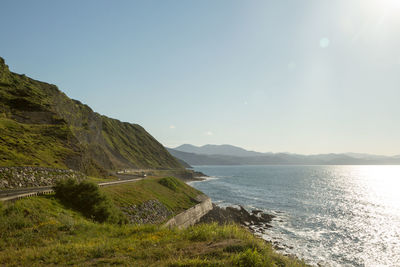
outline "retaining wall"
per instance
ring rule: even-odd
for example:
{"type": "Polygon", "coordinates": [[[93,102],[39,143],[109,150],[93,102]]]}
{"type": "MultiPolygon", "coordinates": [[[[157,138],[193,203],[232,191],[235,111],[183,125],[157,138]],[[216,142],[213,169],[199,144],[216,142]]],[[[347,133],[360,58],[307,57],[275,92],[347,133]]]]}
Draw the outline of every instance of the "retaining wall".
{"type": "Polygon", "coordinates": [[[208,213],[212,208],[212,204],[211,200],[208,196],[204,195],[201,195],[197,197],[201,202],[193,207],[177,215],[164,224],[165,227],[172,227],[185,228],[189,226],[193,225],[199,221],[201,217],[208,213]]]}

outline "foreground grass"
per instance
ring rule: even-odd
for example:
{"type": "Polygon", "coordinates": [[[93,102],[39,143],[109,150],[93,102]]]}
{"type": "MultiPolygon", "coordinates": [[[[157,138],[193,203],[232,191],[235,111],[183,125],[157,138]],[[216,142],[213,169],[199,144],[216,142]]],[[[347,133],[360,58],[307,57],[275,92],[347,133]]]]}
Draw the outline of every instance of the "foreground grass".
{"type": "Polygon", "coordinates": [[[77,212],[66,208],[52,195],[23,199],[14,203],[0,204],[0,265],[13,266],[72,265],[84,266],[97,265],[154,266],[305,266],[296,260],[287,258],[274,252],[271,246],[253,236],[247,231],[236,225],[218,226],[214,224],[194,226],[184,230],[172,229],[148,225],[141,226],[129,225],[120,226],[106,223],[100,224],[87,219],[77,212]]]}

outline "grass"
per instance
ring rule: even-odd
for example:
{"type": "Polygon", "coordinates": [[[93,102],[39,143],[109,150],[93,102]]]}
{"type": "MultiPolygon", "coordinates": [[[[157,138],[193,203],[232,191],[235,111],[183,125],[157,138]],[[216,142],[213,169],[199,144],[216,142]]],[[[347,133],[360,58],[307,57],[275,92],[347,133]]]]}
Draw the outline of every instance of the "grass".
{"type": "Polygon", "coordinates": [[[87,181],[94,182],[94,183],[98,183],[107,182],[115,181],[119,180],[117,178],[112,176],[108,176],[107,178],[102,178],[91,176],[87,176],[87,181]]]}
{"type": "Polygon", "coordinates": [[[160,176],[164,177],[169,176],[177,177],[183,180],[189,180],[193,179],[193,170],[183,169],[165,169],[163,170],[151,170],[150,173],[155,176],[160,176]]]}
{"type": "Polygon", "coordinates": [[[199,225],[182,230],[165,228],[152,225],[119,225],[107,223],[97,223],[84,217],[79,213],[62,205],[53,195],[22,199],[14,203],[3,204],[0,208],[0,265],[11,266],[38,266],[49,265],[103,266],[114,265],[137,266],[306,266],[302,262],[288,258],[274,252],[270,245],[257,238],[239,226],[233,225],[219,226],[215,224],[199,225]]]}
{"type": "Polygon", "coordinates": [[[71,133],[64,125],[45,125],[23,124],[10,119],[0,118],[0,166],[39,166],[59,168],[65,168],[64,159],[73,156],[77,153],[67,146],[71,133]]]}
{"type": "Polygon", "coordinates": [[[68,97],[54,85],[49,84],[31,79],[24,75],[20,75],[10,72],[3,59],[0,59],[0,166],[38,166],[58,168],[70,168],[94,176],[107,176],[107,170],[115,170],[127,168],[146,168],[150,169],[171,168],[183,169],[182,165],[168,153],[166,149],[144,129],[136,124],[126,123],[97,114],[90,107],[68,97]]]}
{"type": "Polygon", "coordinates": [[[171,156],[165,148],[143,128],[139,125],[121,122],[117,120],[102,116],[102,135],[107,145],[113,151],[117,151],[125,159],[134,164],[138,168],[147,168],[149,167],[154,169],[161,168],[179,168],[183,169],[183,167],[175,158],[171,156]]]}
{"type": "Polygon", "coordinates": [[[165,178],[150,177],[139,181],[131,183],[101,188],[119,207],[126,207],[133,204],[138,205],[146,201],[154,199],[158,200],[168,208],[173,214],[177,214],[193,206],[198,203],[195,199],[201,192],[191,187],[179,180],[171,177],[165,178]],[[173,189],[168,186],[162,185],[168,182],[175,185],[173,189]]]}
{"type": "Polygon", "coordinates": [[[65,205],[79,211],[88,218],[90,218],[98,222],[105,222],[123,224],[128,223],[128,219],[103,192],[101,192],[97,184],[87,181],[81,181],[79,182],[70,178],[65,180],[59,180],[54,187],[55,195],[65,205]]]}
{"type": "MultiPolygon", "coordinates": [[[[65,205],[52,195],[20,199],[13,203],[0,203],[0,266],[41,266],[45,265],[58,266],[72,265],[81,266],[104,266],[113,265],[136,266],[305,266],[302,262],[288,258],[274,252],[270,245],[254,237],[251,233],[236,225],[219,226],[215,224],[193,226],[182,230],[165,228],[158,225],[144,225],[116,224],[108,221],[100,223],[86,217],[73,205],[65,205]]],[[[160,144],[139,125],[125,123],[96,114],[89,107],[71,99],[58,90],[56,86],[33,80],[23,75],[11,73],[0,57],[0,166],[23,165],[45,166],[59,168],[72,168],[96,176],[98,168],[117,169],[137,167],[163,169],[167,168],[182,169],[182,175],[186,175],[184,169],[160,144]]],[[[148,200],[157,199],[171,211],[176,214],[196,204],[195,198],[200,192],[173,178],[147,178],[135,183],[102,188],[101,191],[109,197],[114,205],[121,207],[142,203],[148,200]]]]}

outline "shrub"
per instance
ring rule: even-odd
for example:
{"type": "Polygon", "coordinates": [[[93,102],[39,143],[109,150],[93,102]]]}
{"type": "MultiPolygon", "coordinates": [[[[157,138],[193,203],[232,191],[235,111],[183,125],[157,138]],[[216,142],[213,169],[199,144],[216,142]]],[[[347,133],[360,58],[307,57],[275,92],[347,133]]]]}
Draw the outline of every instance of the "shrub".
{"type": "Polygon", "coordinates": [[[102,194],[95,183],[84,181],[78,183],[75,179],[67,179],[58,181],[54,187],[56,197],[62,201],[66,205],[78,210],[85,216],[99,222],[107,222],[123,224],[127,222],[127,218],[123,215],[121,211],[117,209],[106,195],[102,194]]]}
{"type": "Polygon", "coordinates": [[[159,182],[162,185],[176,192],[182,185],[181,184],[182,182],[177,179],[173,177],[167,177],[160,179],[159,182]]]}
{"type": "Polygon", "coordinates": [[[233,257],[233,263],[235,266],[246,267],[257,267],[270,266],[273,264],[268,264],[265,260],[265,258],[255,249],[250,249],[250,248],[245,251],[238,254],[233,257]]]}

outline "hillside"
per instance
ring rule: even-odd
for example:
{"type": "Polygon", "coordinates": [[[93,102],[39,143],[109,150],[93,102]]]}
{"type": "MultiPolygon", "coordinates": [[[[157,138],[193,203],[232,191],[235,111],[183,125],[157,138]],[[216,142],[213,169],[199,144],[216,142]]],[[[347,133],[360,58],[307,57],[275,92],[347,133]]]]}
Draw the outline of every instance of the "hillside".
{"type": "MultiPolygon", "coordinates": [[[[64,204],[54,195],[55,194],[26,198],[13,202],[0,203],[0,266],[107,266],[111,265],[122,266],[306,266],[303,262],[277,253],[271,245],[254,236],[248,231],[238,225],[201,224],[184,229],[162,227],[162,221],[152,224],[124,224],[120,225],[115,222],[107,221],[100,223],[90,219],[77,209],[64,204]]],[[[103,191],[112,201],[108,204],[114,209],[118,206],[128,216],[135,217],[134,208],[155,199],[168,209],[171,216],[193,204],[191,198],[200,192],[182,183],[175,189],[160,183],[160,179],[148,180],[123,186],[109,187],[103,191]]],[[[148,209],[139,214],[151,214],[148,209]]]]}
{"type": "Polygon", "coordinates": [[[249,151],[239,147],[225,144],[223,145],[214,145],[208,144],[200,147],[188,144],[184,144],[173,149],[184,152],[191,153],[207,155],[224,155],[241,157],[260,156],[264,155],[265,154],[259,152],[249,151]]]}
{"type": "Polygon", "coordinates": [[[105,175],[107,171],[125,168],[183,168],[176,158],[171,156],[163,146],[139,125],[123,122],[103,116],[95,112],[88,106],[69,98],[54,85],[34,80],[23,75],[12,73],[1,57],[0,59],[0,166],[38,166],[60,168],[69,168],[93,175],[105,175]]]}
{"type": "Polygon", "coordinates": [[[168,151],[174,156],[186,162],[191,165],[395,165],[400,164],[400,158],[397,156],[383,156],[364,154],[354,153],[332,154],[305,155],[286,153],[263,153],[246,150],[242,148],[229,145],[206,145],[199,147],[187,144],[185,144],[172,149],[168,147],[168,151]]]}
{"type": "Polygon", "coordinates": [[[231,162],[227,157],[228,156],[208,155],[198,154],[186,152],[181,151],[169,148],[167,148],[170,154],[179,159],[191,165],[235,165],[235,162],[231,162]]]}

